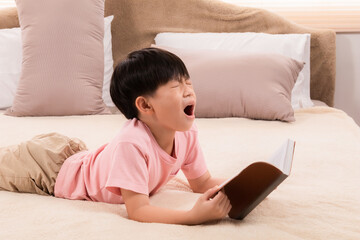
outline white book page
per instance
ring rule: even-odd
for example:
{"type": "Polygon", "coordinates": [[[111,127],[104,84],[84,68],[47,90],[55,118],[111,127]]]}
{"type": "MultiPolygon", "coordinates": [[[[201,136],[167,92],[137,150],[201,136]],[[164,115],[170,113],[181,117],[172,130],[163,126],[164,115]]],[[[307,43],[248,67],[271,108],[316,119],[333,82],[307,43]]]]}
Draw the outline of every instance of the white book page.
{"type": "MultiPolygon", "coordinates": [[[[287,139],[275,153],[268,159],[265,161],[276,167],[283,172],[288,175],[289,175],[291,168],[293,156],[295,142],[293,140],[287,139]]],[[[235,174],[235,175],[228,179],[219,186],[221,188],[223,187],[229,182],[236,177],[239,173],[235,174]]]]}
{"type": "Polygon", "coordinates": [[[288,175],[289,175],[291,170],[293,159],[294,152],[295,146],[295,141],[289,139],[289,142],[287,148],[287,153],[286,158],[284,162],[284,173],[288,175]]]}
{"type": "Polygon", "coordinates": [[[282,145],[266,162],[267,162],[273,165],[286,174],[289,175],[291,168],[293,156],[295,142],[293,140],[287,139],[282,145]]]}

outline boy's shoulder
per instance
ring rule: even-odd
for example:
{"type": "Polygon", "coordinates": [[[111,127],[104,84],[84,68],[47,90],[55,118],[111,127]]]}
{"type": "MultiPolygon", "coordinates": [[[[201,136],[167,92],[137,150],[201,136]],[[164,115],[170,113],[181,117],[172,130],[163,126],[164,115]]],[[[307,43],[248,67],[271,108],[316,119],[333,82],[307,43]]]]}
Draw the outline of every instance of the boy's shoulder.
{"type": "MultiPolygon", "coordinates": [[[[123,126],[116,136],[114,140],[118,143],[131,143],[140,146],[149,146],[154,139],[150,129],[145,123],[135,118],[127,121],[123,126]]],[[[187,139],[189,140],[197,137],[198,129],[195,122],[190,129],[184,132],[176,132],[177,136],[180,136],[183,140],[187,139]]]]}
{"type": "Polygon", "coordinates": [[[135,118],[133,119],[127,120],[120,131],[119,131],[114,140],[119,143],[122,142],[128,143],[132,143],[137,145],[142,146],[145,144],[148,144],[151,140],[148,127],[141,121],[135,118]]]}
{"type": "MultiPolygon", "coordinates": [[[[118,133],[110,144],[113,145],[113,144],[117,145],[125,143],[126,144],[132,144],[143,151],[147,152],[150,148],[154,148],[156,145],[156,141],[154,137],[151,132],[150,128],[143,122],[135,118],[133,119],[127,120],[120,131],[118,133]]],[[[196,141],[197,137],[197,133],[198,129],[194,123],[193,125],[188,131],[182,132],[176,132],[177,138],[182,143],[192,144],[196,141]]]]}

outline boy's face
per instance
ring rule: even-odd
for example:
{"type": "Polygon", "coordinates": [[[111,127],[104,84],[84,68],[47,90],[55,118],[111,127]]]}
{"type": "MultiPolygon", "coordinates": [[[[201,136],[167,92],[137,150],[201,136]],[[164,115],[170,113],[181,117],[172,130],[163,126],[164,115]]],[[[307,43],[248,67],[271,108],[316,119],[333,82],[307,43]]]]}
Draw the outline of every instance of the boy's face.
{"type": "Polygon", "coordinates": [[[164,127],[171,130],[180,131],[185,131],[190,129],[192,125],[195,118],[194,111],[195,113],[196,96],[190,79],[182,79],[182,81],[172,80],[167,83],[167,84],[160,86],[152,97],[150,97],[149,101],[153,108],[154,114],[156,121],[164,127]]]}

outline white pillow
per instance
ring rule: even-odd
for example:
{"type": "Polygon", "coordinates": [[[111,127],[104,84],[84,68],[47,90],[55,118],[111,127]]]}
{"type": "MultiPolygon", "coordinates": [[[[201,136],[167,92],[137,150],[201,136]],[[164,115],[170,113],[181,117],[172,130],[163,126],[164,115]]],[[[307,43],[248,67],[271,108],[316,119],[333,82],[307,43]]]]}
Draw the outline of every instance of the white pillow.
{"type": "Polygon", "coordinates": [[[112,101],[110,94],[110,84],[113,71],[113,64],[112,45],[111,24],[112,21],[114,17],[112,14],[111,16],[105,17],[104,20],[104,42],[103,40],[104,46],[104,74],[103,91],[102,96],[104,103],[108,106],[114,107],[115,106],[113,102],[112,101]]]}
{"type": "Polygon", "coordinates": [[[11,106],[15,95],[18,82],[20,77],[21,69],[22,55],[21,32],[21,28],[14,28],[10,29],[0,29],[0,109],[6,108],[11,106]]]}
{"type": "MultiPolygon", "coordinates": [[[[10,29],[0,29],[0,109],[4,109],[11,106],[15,95],[21,71],[22,55],[21,28],[12,28],[10,29]]],[[[104,18],[104,71],[103,94],[102,96],[104,101],[107,106],[115,106],[111,99],[109,89],[113,68],[112,44],[111,33],[111,23],[114,16],[109,16],[104,18]]]]}
{"type": "Polygon", "coordinates": [[[188,49],[217,49],[233,51],[240,51],[246,53],[271,53],[283,55],[305,63],[305,65],[298,77],[295,85],[292,91],[291,104],[294,109],[314,106],[310,98],[310,34],[278,34],[252,33],[248,33],[159,33],[155,38],[156,45],[168,46],[168,47],[188,49]]]}

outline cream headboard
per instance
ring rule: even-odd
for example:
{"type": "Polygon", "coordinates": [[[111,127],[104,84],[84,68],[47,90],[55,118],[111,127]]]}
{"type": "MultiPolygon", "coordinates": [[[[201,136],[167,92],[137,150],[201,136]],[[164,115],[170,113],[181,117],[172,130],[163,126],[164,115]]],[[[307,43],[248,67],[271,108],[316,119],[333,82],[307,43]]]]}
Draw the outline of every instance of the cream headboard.
{"type": "MultiPolygon", "coordinates": [[[[156,34],[162,32],[262,32],[274,34],[283,33],[311,33],[311,98],[325,102],[332,107],[334,102],[335,78],[335,32],[331,30],[323,30],[303,27],[265,10],[245,7],[240,7],[214,0],[106,0],[105,7],[105,16],[114,15],[112,26],[113,55],[115,64],[125,58],[128,53],[134,50],[150,46],[154,41],[156,34]]],[[[5,9],[0,11],[0,28],[19,27],[16,9],[11,9],[5,9]]]]}

